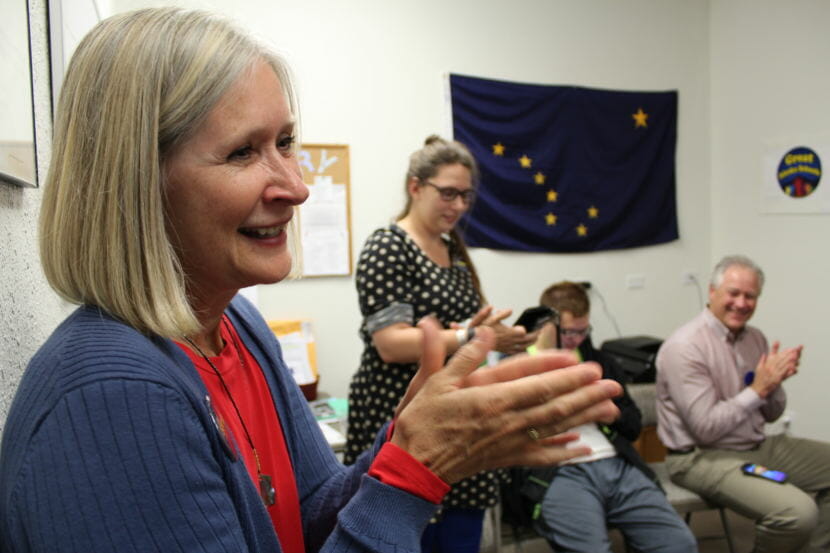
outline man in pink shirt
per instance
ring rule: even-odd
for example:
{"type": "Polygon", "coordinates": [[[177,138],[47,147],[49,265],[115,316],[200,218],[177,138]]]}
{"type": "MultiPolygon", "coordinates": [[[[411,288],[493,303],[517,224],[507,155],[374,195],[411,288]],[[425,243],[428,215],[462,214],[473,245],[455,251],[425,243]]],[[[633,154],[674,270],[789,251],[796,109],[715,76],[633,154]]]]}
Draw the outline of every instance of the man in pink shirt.
{"type": "Polygon", "coordinates": [[[658,435],[669,451],[666,462],[669,473],[674,482],[756,521],[755,552],[805,552],[810,542],[817,552],[830,550],[830,444],[783,435],[765,437],[764,424],[778,419],[786,407],[786,395],[781,383],[797,373],[802,346],[781,349],[776,341],[769,347],[762,331],[746,324],[753,314],[764,283],[764,274],[754,262],[744,256],[729,256],[720,261],[714,269],[709,289],[709,304],[703,312],[677,330],[664,343],[657,355],[657,401],[658,435]],[[747,462],[787,473],[786,484],[743,473],[741,468],[747,462]]]}

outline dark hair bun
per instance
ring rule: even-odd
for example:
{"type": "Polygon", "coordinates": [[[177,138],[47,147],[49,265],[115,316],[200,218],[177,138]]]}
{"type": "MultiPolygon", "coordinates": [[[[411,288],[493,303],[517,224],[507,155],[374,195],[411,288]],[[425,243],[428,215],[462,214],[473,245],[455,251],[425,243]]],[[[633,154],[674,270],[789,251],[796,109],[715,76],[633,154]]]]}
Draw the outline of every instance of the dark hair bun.
{"type": "Polygon", "coordinates": [[[436,134],[432,134],[427,137],[424,143],[427,146],[437,143],[446,144],[447,142],[443,138],[436,134]]]}

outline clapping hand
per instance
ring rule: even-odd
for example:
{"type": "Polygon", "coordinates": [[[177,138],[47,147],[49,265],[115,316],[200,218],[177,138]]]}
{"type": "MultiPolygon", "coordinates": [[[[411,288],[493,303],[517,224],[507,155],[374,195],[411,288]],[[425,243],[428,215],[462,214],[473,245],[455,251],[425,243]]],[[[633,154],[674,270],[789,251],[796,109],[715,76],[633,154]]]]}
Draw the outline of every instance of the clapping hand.
{"type": "Polygon", "coordinates": [[[797,373],[803,346],[801,345],[795,347],[780,349],[780,343],[775,340],[769,353],[763,355],[756,366],[755,377],[751,386],[757,392],[760,397],[765,398],[777,389],[783,381],[797,373]]]}
{"type": "Polygon", "coordinates": [[[520,326],[507,326],[502,322],[513,313],[511,309],[502,309],[494,310],[493,306],[488,305],[479,310],[470,320],[468,327],[473,328],[489,327],[495,332],[495,341],[493,349],[506,354],[514,354],[523,352],[537,340],[538,332],[527,333],[525,328],[520,326]]]}
{"type": "Polygon", "coordinates": [[[600,380],[602,370],[595,363],[573,364],[577,361],[571,354],[559,352],[515,356],[495,366],[477,369],[495,342],[494,331],[481,326],[472,341],[463,347],[443,366],[445,351],[438,334],[439,328],[435,321],[425,318],[418,325],[424,333],[424,350],[420,367],[396,412],[397,417],[392,442],[407,451],[445,481],[453,483],[483,470],[515,465],[552,465],[589,452],[587,448],[565,448],[564,444],[575,439],[576,435],[566,431],[586,422],[596,421],[611,422],[619,413],[610,399],[622,393],[620,385],[612,380],[600,380]]]}

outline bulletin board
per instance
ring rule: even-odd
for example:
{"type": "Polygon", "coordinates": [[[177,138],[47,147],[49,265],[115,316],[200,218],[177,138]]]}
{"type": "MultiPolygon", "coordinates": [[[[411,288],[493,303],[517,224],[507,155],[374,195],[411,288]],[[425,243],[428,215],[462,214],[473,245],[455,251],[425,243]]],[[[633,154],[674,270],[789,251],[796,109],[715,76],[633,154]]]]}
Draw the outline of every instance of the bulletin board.
{"type": "Polygon", "coordinates": [[[300,232],[303,251],[303,277],[347,276],[352,273],[350,202],[349,153],[348,145],[334,144],[303,144],[298,153],[298,161],[303,173],[303,179],[310,189],[309,199],[299,207],[300,232]]]}

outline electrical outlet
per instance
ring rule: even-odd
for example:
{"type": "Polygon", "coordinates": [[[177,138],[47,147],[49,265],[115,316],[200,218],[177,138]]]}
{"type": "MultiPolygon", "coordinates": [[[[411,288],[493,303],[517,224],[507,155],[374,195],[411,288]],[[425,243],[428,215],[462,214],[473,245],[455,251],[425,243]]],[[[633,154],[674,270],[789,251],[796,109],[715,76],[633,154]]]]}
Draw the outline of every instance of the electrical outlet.
{"type": "Polygon", "coordinates": [[[796,417],[796,413],[791,410],[786,410],[781,416],[780,418],[773,422],[765,424],[765,432],[769,435],[782,434],[791,434],[793,431],[793,423],[796,417]]]}
{"type": "Polygon", "coordinates": [[[685,286],[691,285],[695,283],[697,279],[695,273],[691,271],[684,271],[681,276],[681,284],[685,286]]]}
{"type": "Polygon", "coordinates": [[[645,274],[630,274],[626,276],[626,288],[631,289],[640,289],[644,288],[645,284],[645,274]]]}

